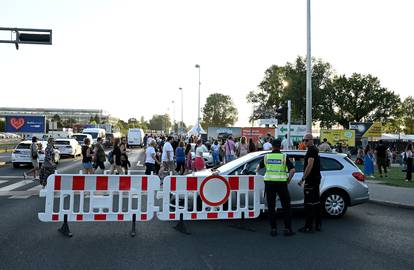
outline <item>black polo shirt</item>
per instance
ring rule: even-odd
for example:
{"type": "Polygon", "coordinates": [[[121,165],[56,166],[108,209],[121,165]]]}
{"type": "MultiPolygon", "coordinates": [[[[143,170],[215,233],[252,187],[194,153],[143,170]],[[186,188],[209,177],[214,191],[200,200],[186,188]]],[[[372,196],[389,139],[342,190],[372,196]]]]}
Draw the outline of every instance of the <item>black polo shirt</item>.
{"type": "Polygon", "coordinates": [[[320,183],[321,178],[320,167],[320,161],[319,152],[318,148],[314,145],[308,147],[307,154],[306,152],[304,163],[304,169],[307,167],[309,158],[313,158],[314,160],[313,166],[311,171],[307,178],[305,179],[305,183],[310,184],[319,185],[320,183]]]}

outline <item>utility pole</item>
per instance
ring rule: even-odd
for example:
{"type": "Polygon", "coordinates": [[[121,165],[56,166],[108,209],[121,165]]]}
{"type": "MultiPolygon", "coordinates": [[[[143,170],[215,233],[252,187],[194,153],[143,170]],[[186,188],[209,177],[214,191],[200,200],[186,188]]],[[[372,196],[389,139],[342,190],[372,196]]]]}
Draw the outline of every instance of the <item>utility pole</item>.
{"type": "Polygon", "coordinates": [[[306,125],[307,133],[312,133],[312,80],[311,57],[311,1],[307,0],[307,45],[306,76],[306,125]]]}

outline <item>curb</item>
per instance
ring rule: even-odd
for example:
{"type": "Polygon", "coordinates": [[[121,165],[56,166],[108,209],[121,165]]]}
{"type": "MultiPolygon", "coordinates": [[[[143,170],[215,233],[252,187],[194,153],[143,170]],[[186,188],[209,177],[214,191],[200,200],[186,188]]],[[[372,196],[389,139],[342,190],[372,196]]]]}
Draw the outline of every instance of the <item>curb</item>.
{"type": "Polygon", "coordinates": [[[387,201],[382,201],[369,199],[371,200],[368,201],[374,204],[386,206],[399,208],[403,209],[407,209],[414,210],[414,205],[410,205],[399,203],[387,201]]]}

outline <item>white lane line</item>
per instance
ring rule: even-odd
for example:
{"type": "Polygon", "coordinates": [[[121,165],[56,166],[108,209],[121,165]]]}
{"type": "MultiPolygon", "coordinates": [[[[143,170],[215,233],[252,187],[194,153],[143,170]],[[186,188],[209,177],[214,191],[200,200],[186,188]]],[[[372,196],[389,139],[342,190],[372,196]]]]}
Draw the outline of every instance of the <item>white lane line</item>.
{"type": "Polygon", "coordinates": [[[0,179],[24,179],[23,175],[19,176],[0,176],[0,179]]]}
{"type": "Polygon", "coordinates": [[[7,180],[0,180],[0,184],[2,184],[8,182],[7,180]]]}
{"type": "Polygon", "coordinates": [[[38,186],[34,186],[26,191],[31,193],[28,195],[15,195],[10,197],[9,199],[26,199],[37,194],[33,194],[34,191],[39,191],[43,188],[42,187],[41,185],[36,185],[38,186]]]}
{"type": "Polygon", "coordinates": [[[13,184],[0,188],[0,192],[9,191],[13,190],[26,185],[33,183],[33,181],[31,180],[24,180],[13,184]]]}

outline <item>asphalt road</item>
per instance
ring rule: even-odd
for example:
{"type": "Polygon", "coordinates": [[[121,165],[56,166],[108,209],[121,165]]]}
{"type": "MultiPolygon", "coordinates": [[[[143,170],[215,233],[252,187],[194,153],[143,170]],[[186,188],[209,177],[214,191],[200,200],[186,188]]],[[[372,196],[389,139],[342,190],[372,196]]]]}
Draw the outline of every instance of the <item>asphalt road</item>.
{"type": "MultiPolygon", "coordinates": [[[[192,234],[184,235],[173,229],[174,222],[163,222],[156,219],[146,222],[137,222],[137,235],[134,239],[129,236],[131,226],[130,222],[120,223],[70,223],[70,228],[74,234],[74,238],[65,238],[56,231],[60,223],[42,223],[37,218],[37,213],[44,211],[44,198],[33,196],[17,199],[0,193],[0,270],[19,269],[365,269],[414,269],[414,211],[377,205],[369,203],[350,208],[344,218],[324,220],[322,232],[308,235],[298,234],[289,238],[279,235],[275,238],[270,237],[267,220],[263,218],[248,221],[247,225],[256,232],[237,229],[229,225],[238,224],[241,221],[195,221],[186,223],[192,234]]],[[[64,173],[75,173],[80,169],[74,165],[81,161],[67,160],[59,165],[64,173]]],[[[297,211],[294,216],[293,225],[296,229],[303,225],[303,212],[297,211]]],[[[131,154],[132,159],[142,158],[142,152],[134,150],[131,154]]],[[[8,169],[3,167],[0,171],[1,177],[8,169]]],[[[1,183],[0,189],[7,183],[1,183]]],[[[17,190],[25,188],[20,186],[17,190]]]]}

